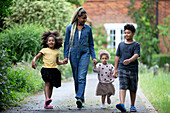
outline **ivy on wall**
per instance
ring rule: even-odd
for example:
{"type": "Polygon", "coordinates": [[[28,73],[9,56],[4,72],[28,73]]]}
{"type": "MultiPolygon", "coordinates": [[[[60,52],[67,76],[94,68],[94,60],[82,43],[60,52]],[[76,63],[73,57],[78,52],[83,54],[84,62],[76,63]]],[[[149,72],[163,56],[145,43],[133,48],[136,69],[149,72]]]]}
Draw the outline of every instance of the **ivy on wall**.
{"type": "Polygon", "coordinates": [[[141,4],[139,9],[135,8],[135,1],[137,0],[131,0],[131,4],[127,6],[129,9],[128,14],[132,16],[130,17],[136,22],[137,26],[138,26],[135,34],[136,36],[135,40],[140,43],[141,49],[141,61],[145,64],[147,64],[150,68],[152,60],[152,55],[156,53],[159,53],[159,39],[157,39],[156,35],[158,30],[155,22],[156,20],[155,15],[157,14],[155,13],[156,7],[156,1],[154,0],[141,0],[141,4]]]}
{"type": "Polygon", "coordinates": [[[159,33],[162,37],[164,44],[164,45],[166,49],[166,53],[169,53],[170,51],[170,31],[169,33],[170,29],[170,16],[167,17],[169,18],[165,18],[163,19],[164,23],[165,24],[158,25],[159,33]]]}

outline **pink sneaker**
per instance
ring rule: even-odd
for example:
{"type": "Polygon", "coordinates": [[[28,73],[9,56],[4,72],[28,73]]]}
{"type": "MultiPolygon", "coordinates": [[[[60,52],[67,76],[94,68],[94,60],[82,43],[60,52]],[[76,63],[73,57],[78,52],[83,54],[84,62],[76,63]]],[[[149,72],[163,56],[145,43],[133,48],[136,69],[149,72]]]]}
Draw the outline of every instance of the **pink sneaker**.
{"type": "Polygon", "coordinates": [[[45,104],[44,108],[47,109],[53,109],[53,106],[49,105],[46,106],[45,104]]]}
{"type": "Polygon", "coordinates": [[[45,106],[48,106],[52,101],[52,99],[47,98],[45,102],[45,106]]]}

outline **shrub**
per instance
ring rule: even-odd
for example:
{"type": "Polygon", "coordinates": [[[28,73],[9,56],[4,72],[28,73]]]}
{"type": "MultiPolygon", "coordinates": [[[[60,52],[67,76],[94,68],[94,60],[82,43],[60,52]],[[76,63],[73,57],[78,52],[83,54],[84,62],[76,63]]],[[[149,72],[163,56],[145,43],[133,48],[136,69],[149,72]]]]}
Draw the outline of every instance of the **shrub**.
{"type": "Polygon", "coordinates": [[[68,2],[65,1],[67,0],[13,0],[15,3],[10,7],[14,12],[12,15],[5,18],[5,22],[7,26],[11,26],[14,23],[22,24],[25,22],[31,22],[29,23],[37,22],[41,22],[39,23],[51,29],[49,30],[58,30],[63,34],[65,34],[66,27],[70,22],[74,9],[73,5],[68,2]],[[31,20],[33,21],[30,21],[31,20]]]}
{"type": "Polygon", "coordinates": [[[11,85],[12,91],[26,93],[30,93],[36,91],[42,90],[43,88],[43,83],[44,83],[41,77],[41,75],[39,71],[32,69],[30,64],[26,63],[22,64],[22,63],[18,64],[13,66],[14,67],[8,68],[9,77],[8,75],[8,77],[10,85],[11,85]]]}
{"type": "Polygon", "coordinates": [[[11,105],[11,100],[13,97],[11,92],[11,88],[9,82],[7,70],[8,66],[12,65],[11,64],[10,60],[8,56],[8,51],[10,51],[1,47],[0,48],[0,112],[3,108],[4,110],[6,106],[7,108],[10,103],[11,105]]]}
{"type": "Polygon", "coordinates": [[[41,48],[40,45],[41,41],[40,38],[44,30],[47,30],[47,28],[40,26],[42,25],[36,24],[28,24],[27,23],[20,25],[16,24],[11,26],[11,28],[5,30],[1,33],[0,34],[0,42],[3,47],[6,48],[10,49],[11,51],[9,55],[12,56],[16,56],[16,59],[12,59],[14,60],[11,62],[15,63],[21,61],[24,54],[26,53],[28,56],[28,53],[34,56],[38,53],[41,48]]]}
{"type": "Polygon", "coordinates": [[[154,54],[153,56],[152,65],[156,65],[156,63],[159,67],[163,67],[164,65],[164,64],[168,63],[170,66],[170,55],[160,54],[154,54]]]}

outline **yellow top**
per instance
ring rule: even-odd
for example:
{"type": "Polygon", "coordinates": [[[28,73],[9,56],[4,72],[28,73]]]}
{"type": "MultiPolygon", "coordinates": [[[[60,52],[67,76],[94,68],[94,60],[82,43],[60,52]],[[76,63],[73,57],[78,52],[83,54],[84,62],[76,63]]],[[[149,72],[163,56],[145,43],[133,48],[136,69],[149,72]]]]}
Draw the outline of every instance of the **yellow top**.
{"type": "Polygon", "coordinates": [[[42,67],[49,68],[57,68],[57,65],[56,60],[58,56],[59,58],[59,51],[55,50],[57,49],[43,48],[43,50],[42,48],[40,52],[43,54],[43,61],[44,63],[42,67]]]}

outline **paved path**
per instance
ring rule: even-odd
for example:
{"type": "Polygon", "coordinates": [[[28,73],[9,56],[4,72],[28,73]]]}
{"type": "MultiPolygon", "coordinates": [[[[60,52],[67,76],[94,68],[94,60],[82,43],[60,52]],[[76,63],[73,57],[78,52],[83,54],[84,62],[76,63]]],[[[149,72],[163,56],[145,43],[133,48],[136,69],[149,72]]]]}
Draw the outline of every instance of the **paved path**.
{"type": "MultiPolygon", "coordinates": [[[[79,109],[77,109],[75,102],[74,84],[73,81],[66,82],[62,82],[62,86],[59,88],[54,88],[53,94],[52,98],[53,100],[51,104],[52,106],[53,104],[54,108],[55,109],[49,110],[43,108],[45,99],[44,92],[41,92],[41,93],[31,97],[26,98],[24,101],[19,103],[20,106],[18,107],[13,107],[3,112],[12,113],[20,112],[23,113],[55,113],[53,112],[58,113],[115,113],[120,111],[116,109],[115,105],[118,103],[119,103],[119,94],[118,96],[119,90],[118,83],[118,79],[115,80],[114,85],[116,90],[116,94],[113,96],[111,96],[111,100],[112,102],[109,106],[106,101],[106,109],[102,109],[100,108],[101,104],[101,97],[95,95],[96,87],[98,82],[96,73],[92,73],[87,75],[87,83],[85,95],[86,99],[86,104],[85,108],[79,109]]],[[[146,98],[141,91],[142,90],[138,90],[137,95],[136,105],[138,112],[143,113],[155,113],[155,111],[150,103],[146,98]]],[[[129,111],[130,104],[130,100],[129,91],[127,91],[126,100],[125,108],[129,111]]]]}

